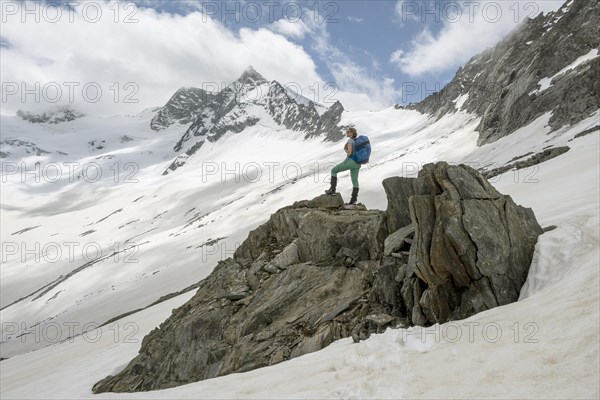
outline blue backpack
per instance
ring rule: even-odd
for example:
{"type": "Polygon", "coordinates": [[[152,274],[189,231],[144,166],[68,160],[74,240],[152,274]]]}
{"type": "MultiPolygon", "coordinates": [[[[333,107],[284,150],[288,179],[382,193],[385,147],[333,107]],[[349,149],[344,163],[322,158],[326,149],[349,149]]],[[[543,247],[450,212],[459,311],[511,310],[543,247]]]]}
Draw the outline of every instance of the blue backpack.
{"type": "Polygon", "coordinates": [[[350,158],[360,164],[364,164],[368,163],[371,152],[371,146],[368,137],[364,135],[360,135],[355,139],[354,148],[354,152],[350,158]]]}

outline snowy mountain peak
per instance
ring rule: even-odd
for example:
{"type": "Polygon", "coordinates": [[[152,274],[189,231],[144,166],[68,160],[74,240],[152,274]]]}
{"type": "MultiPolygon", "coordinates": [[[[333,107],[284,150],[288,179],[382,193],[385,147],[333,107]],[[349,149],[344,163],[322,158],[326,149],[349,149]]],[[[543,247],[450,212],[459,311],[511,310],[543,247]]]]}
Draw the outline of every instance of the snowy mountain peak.
{"type": "Polygon", "coordinates": [[[236,81],[243,84],[251,84],[257,86],[264,84],[269,82],[249,64],[242,74],[236,81]]]}
{"type": "Polygon", "coordinates": [[[156,125],[159,115],[167,114],[160,126],[167,126],[177,120],[171,116],[182,112],[181,118],[176,121],[194,121],[173,148],[178,153],[188,146],[184,153],[178,155],[163,174],[167,174],[182,166],[201,148],[204,141],[214,142],[227,133],[239,133],[260,123],[275,130],[287,129],[303,133],[305,139],[317,136],[323,136],[325,140],[332,141],[340,140],[343,136],[339,124],[344,108],[338,100],[329,109],[306,98],[285,87],[276,81],[269,82],[250,66],[244,72],[242,76],[219,92],[213,94],[204,92],[197,97],[176,94],[165,107],[165,112],[160,112],[152,123],[156,125]],[[187,99],[201,97],[203,101],[181,101],[182,96],[187,99]],[[195,142],[188,144],[193,137],[197,138],[195,142]]]}

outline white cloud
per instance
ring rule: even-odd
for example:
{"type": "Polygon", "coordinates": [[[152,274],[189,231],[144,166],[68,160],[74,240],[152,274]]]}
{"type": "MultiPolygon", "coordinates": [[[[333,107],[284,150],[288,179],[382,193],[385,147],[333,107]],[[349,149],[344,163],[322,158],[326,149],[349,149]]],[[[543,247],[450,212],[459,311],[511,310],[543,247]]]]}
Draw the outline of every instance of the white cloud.
{"type": "Polygon", "coordinates": [[[501,2],[495,1],[434,3],[401,1],[397,3],[396,10],[403,22],[416,21],[434,22],[437,18],[443,25],[441,31],[435,36],[426,28],[413,38],[408,49],[398,49],[391,54],[390,61],[403,72],[413,76],[452,69],[463,64],[474,55],[497,43],[527,16],[535,17],[539,12],[555,11],[565,2],[552,0],[526,3],[501,2]]]}
{"type": "Polygon", "coordinates": [[[399,49],[398,49],[391,54],[390,58],[390,62],[391,62],[394,64],[400,64],[403,59],[403,57],[405,53],[403,50],[399,49]]]}
{"type": "Polygon", "coordinates": [[[309,30],[302,20],[291,20],[283,18],[272,23],[269,28],[275,32],[294,39],[302,39],[309,30]]]}
{"type": "MultiPolygon", "coordinates": [[[[16,95],[7,95],[3,89],[2,114],[11,114],[20,109],[38,111],[48,108],[49,104],[42,100],[56,97],[52,90],[58,87],[63,93],[56,104],[69,103],[69,88],[73,87],[76,101],[74,107],[84,112],[95,114],[133,113],[150,106],[163,105],[178,88],[184,86],[200,87],[209,83],[225,85],[237,78],[250,63],[269,80],[277,80],[283,84],[295,82],[305,89],[321,80],[316,71],[316,65],[302,47],[265,28],[253,29],[243,28],[236,34],[220,23],[196,11],[184,16],[157,12],[151,9],[138,9],[132,17],[139,22],[125,24],[122,19],[129,14],[121,9],[119,22],[114,22],[114,10],[109,8],[112,3],[94,3],[101,5],[101,18],[95,24],[81,17],[82,5],[78,6],[72,23],[67,12],[56,22],[52,23],[43,20],[37,23],[31,15],[22,22],[21,15],[7,16],[2,25],[2,40],[11,46],[1,48],[0,66],[2,85],[15,83],[20,87],[16,95]],[[92,84],[96,84],[102,89],[102,96],[97,103],[82,100],[82,88],[87,84],[89,98],[96,97],[92,84]],[[36,82],[40,87],[41,102],[35,102],[33,94],[27,95],[23,104],[21,88],[35,89],[36,82]],[[130,95],[139,103],[124,103],[125,95],[130,95]],[[115,103],[114,97],[118,87],[120,96],[115,103]],[[126,87],[128,81],[134,84],[126,87]]],[[[88,17],[94,18],[94,10],[88,9],[88,17]]]]}
{"type": "Polygon", "coordinates": [[[357,22],[359,23],[364,21],[364,18],[349,16],[347,17],[349,21],[353,22],[357,22]]]}

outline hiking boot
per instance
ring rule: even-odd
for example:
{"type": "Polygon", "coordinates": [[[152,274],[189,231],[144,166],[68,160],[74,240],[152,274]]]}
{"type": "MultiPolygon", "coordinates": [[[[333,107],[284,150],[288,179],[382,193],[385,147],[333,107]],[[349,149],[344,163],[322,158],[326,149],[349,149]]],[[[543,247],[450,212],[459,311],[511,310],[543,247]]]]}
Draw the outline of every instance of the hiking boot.
{"type": "Polygon", "coordinates": [[[357,203],[357,197],[359,189],[360,188],[354,187],[353,186],[352,195],[351,193],[351,198],[348,204],[349,204],[353,205],[357,203]]]}
{"type": "Polygon", "coordinates": [[[329,189],[325,191],[325,193],[331,195],[335,195],[336,191],[337,181],[337,176],[331,176],[330,188],[329,189]]]}

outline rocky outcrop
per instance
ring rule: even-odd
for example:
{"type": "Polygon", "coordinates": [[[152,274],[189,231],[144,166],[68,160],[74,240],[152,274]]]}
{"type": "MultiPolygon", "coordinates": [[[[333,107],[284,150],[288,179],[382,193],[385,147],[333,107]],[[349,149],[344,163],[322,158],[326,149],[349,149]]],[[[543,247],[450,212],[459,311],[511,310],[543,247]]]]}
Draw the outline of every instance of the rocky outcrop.
{"type": "Polygon", "coordinates": [[[600,50],[600,2],[595,1],[568,1],[558,11],[540,15],[533,19],[528,19],[496,46],[472,58],[465,66],[460,68],[451,82],[440,91],[430,96],[420,103],[409,107],[439,118],[449,113],[455,112],[460,102],[462,110],[473,113],[482,118],[477,129],[479,133],[478,145],[491,143],[530,123],[547,112],[553,112],[549,124],[554,131],[565,125],[571,125],[588,117],[600,108],[600,57],[594,57],[600,50]]]}
{"type": "MultiPolygon", "coordinates": [[[[500,175],[510,170],[517,170],[531,167],[539,164],[559,156],[570,150],[569,146],[561,146],[559,147],[552,147],[537,153],[525,160],[510,163],[501,167],[481,171],[483,176],[487,179],[500,175]]],[[[511,160],[513,161],[525,157],[526,155],[511,160]]]]}
{"type": "Polygon", "coordinates": [[[6,139],[0,141],[0,148],[4,151],[0,151],[0,158],[7,158],[11,156],[11,154],[21,151],[28,155],[31,154],[35,154],[36,156],[40,156],[44,154],[50,154],[50,152],[43,149],[39,147],[33,142],[25,141],[17,139],[6,139]]]}
{"type": "Polygon", "coordinates": [[[338,141],[342,138],[345,137],[344,132],[347,127],[340,127],[341,118],[344,108],[340,101],[338,100],[325,111],[320,117],[318,126],[315,130],[307,132],[305,138],[309,138],[315,136],[325,136],[325,141],[330,141],[334,142],[338,141]]]}
{"type": "Polygon", "coordinates": [[[412,310],[408,310],[413,324],[432,323],[442,323],[454,319],[461,319],[481,311],[517,301],[520,290],[526,279],[535,244],[542,231],[531,209],[516,205],[510,196],[500,195],[478,172],[467,166],[451,166],[445,163],[427,164],[417,178],[418,193],[409,199],[410,214],[415,230],[414,242],[411,247],[408,262],[400,268],[399,277],[403,278],[402,291],[406,305],[413,304],[412,310]]]}
{"type": "Polygon", "coordinates": [[[409,198],[415,194],[417,189],[416,184],[417,180],[413,178],[395,177],[390,177],[383,180],[382,182],[387,198],[387,211],[388,219],[387,223],[389,232],[393,232],[412,223],[408,205],[409,198]]]}
{"type": "Polygon", "coordinates": [[[208,278],[202,281],[196,295],[143,340],[140,354],[117,376],[108,378],[96,385],[93,391],[136,391],[158,389],[269,365],[320,349],[337,339],[350,336],[354,327],[364,318],[368,309],[366,293],[372,276],[376,273],[387,232],[384,211],[360,209],[345,209],[341,195],[332,196],[324,195],[309,201],[297,202],[274,213],[267,222],[256,228],[236,250],[233,257],[220,262],[208,278]]]}
{"type": "Polygon", "coordinates": [[[59,106],[52,110],[37,114],[29,111],[18,110],[16,114],[17,116],[25,121],[32,123],[41,123],[56,124],[64,122],[69,122],[82,117],[86,115],[67,106],[59,106]]]}
{"type": "Polygon", "coordinates": [[[287,89],[274,80],[269,86],[265,101],[264,107],[272,117],[275,122],[289,129],[297,131],[314,131],[320,120],[320,116],[315,107],[314,102],[309,102],[305,104],[301,103],[291,103],[290,94],[287,89]]]}
{"type": "Polygon", "coordinates": [[[440,163],[426,165],[416,179],[390,178],[383,183],[391,204],[386,211],[368,210],[362,205],[344,205],[340,194],[299,201],[272,214],[268,221],[253,230],[230,258],[220,261],[212,273],[200,283],[197,294],[144,338],[139,354],[124,370],[97,383],[92,390],[96,393],[110,391],[121,392],[159,389],[270,365],[321,349],[337,339],[352,336],[356,342],[390,326],[428,325],[466,317],[477,312],[516,301],[528,270],[537,238],[542,232],[531,210],[516,205],[509,196],[501,195],[476,171],[469,167],[440,163]]]}

